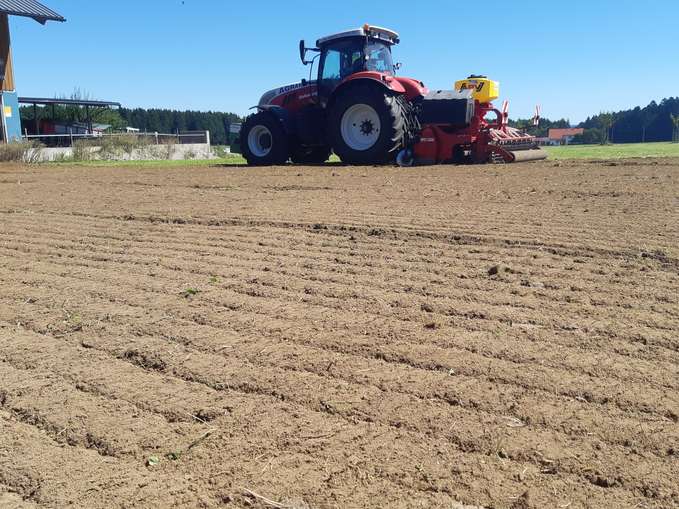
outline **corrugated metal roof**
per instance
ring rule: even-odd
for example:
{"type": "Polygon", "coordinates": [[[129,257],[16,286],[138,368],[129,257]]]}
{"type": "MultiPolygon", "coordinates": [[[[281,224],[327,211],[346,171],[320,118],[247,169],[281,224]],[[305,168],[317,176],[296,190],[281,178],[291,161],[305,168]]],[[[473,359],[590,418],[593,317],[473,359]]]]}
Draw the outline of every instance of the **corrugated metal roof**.
{"type": "Polygon", "coordinates": [[[93,106],[98,107],[116,106],[120,108],[121,104],[117,102],[92,100],[82,100],[68,99],[48,98],[19,97],[18,100],[20,104],[32,104],[49,105],[53,104],[58,105],[93,106]]]}
{"type": "Polygon", "coordinates": [[[42,24],[49,20],[64,22],[65,18],[35,0],[0,0],[0,13],[19,16],[29,17],[34,19],[42,24]]]}

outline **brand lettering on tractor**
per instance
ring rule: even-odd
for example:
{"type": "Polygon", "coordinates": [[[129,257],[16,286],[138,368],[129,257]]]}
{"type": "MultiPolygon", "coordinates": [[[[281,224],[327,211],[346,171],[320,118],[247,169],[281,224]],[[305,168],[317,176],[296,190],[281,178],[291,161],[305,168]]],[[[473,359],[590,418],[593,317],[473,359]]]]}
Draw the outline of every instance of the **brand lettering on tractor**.
{"type": "Polygon", "coordinates": [[[470,89],[474,90],[474,88],[477,92],[481,92],[484,88],[485,82],[478,82],[475,80],[471,80],[466,83],[463,83],[461,87],[460,88],[461,91],[466,89],[470,89]]]}
{"type": "Polygon", "coordinates": [[[282,87],[279,90],[279,94],[285,93],[294,90],[298,89],[303,87],[304,86],[301,82],[299,83],[298,83],[282,87]]]}

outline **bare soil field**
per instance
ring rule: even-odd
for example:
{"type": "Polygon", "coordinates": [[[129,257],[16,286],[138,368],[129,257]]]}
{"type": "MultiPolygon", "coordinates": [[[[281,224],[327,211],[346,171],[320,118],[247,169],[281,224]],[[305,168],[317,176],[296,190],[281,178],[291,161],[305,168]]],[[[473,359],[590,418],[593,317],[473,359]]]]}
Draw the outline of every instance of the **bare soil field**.
{"type": "Polygon", "coordinates": [[[375,168],[369,167],[175,168],[0,167],[0,507],[445,507],[478,506],[490,508],[679,507],[679,160],[665,159],[606,162],[559,162],[476,167],[375,168]]]}

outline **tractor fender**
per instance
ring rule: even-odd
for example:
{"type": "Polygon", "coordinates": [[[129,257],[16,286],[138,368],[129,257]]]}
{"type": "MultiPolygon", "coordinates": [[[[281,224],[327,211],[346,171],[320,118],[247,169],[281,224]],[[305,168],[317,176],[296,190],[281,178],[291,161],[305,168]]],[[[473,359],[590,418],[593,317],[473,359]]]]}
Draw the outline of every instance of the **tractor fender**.
{"type": "Polygon", "coordinates": [[[412,78],[402,77],[397,77],[393,78],[405,89],[405,94],[408,100],[412,101],[418,97],[426,96],[429,92],[429,89],[425,86],[423,82],[416,80],[412,78]]]}
{"type": "Polygon", "coordinates": [[[364,71],[355,73],[346,78],[338,87],[338,88],[358,80],[371,80],[380,84],[397,93],[405,93],[406,90],[399,80],[393,76],[375,71],[364,71]]]}
{"type": "Polygon", "coordinates": [[[354,74],[338,85],[332,93],[327,106],[329,108],[334,104],[335,100],[339,95],[352,88],[358,85],[369,83],[374,86],[381,87],[399,94],[403,94],[407,91],[401,84],[392,77],[376,72],[367,71],[354,74]]]}
{"type": "Polygon", "coordinates": [[[268,105],[258,105],[249,109],[256,109],[261,112],[266,112],[274,117],[281,123],[286,134],[290,135],[294,134],[294,124],[292,120],[288,111],[280,106],[267,104],[268,105]]]}

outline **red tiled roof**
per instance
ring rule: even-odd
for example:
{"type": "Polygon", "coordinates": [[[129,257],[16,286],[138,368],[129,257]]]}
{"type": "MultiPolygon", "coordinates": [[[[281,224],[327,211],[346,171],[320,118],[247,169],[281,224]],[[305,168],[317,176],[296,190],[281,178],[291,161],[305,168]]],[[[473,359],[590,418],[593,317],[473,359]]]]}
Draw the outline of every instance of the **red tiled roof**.
{"type": "Polygon", "coordinates": [[[573,136],[585,133],[584,132],[584,128],[558,128],[554,129],[549,129],[549,133],[548,135],[549,139],[554,140],[560,140],[568,136],[573,136]]]}

